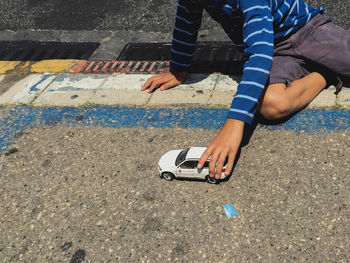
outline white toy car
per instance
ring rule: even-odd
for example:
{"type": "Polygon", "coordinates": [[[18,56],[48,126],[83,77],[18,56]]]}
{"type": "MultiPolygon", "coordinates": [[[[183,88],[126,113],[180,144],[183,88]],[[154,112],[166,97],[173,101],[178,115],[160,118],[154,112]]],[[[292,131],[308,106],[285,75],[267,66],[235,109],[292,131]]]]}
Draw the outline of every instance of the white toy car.
{"type": "MultiPolygon", "coordinates": [[[[201,179],[205,179],[208,183],[215,184],[219,181],[214,178],[209,177],[209,158],[205,163],[202,169],[197,169],[197,165],[200,158],[203,153],[206,149],[206,147],[191,147],[181,150],[173,150],[166,153],[161,157],[158,164],[158,168],[160,177],[168,181],[171,181],[175,178],[201,179]]],[[[224,164],[224,167],[221,173],[221,179],[224,179],[226,177],[224,173],[227,159],[224,164]]]]}

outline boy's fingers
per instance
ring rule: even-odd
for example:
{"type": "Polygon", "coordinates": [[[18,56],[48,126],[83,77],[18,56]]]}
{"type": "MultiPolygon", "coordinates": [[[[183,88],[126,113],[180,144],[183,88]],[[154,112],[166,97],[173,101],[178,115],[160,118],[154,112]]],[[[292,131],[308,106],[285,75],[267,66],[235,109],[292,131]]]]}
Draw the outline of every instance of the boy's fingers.
{"type": "Polygon", "coordinates": [[[215,170],[216,164],[218,157],[219,153],[217,152],[213,152],[210,159],[209,166],[209,175],[210,177],[214,177],[215,175],[215,170]]]}
{"type": "Polygon", "coordinates": [[[164,84],[160,87],[160,90],[166,90],[179,84],[178,83],[176,80],[172,80],[164,84]]]}
{"type": "Polygon", "coordinates": [[[157,80],[153,81],[153,82],[151,86],[148,91],[148,93],[154,92],[152,91],[158,86],[162,84],[162,82],[158,80],[157,80]]]}
{"type": "Polygon", "coordinates": [[[207,148],[200,158],[198,162],[197,168],[200,169],[202,168],[204,164],[208,159],[211,154],[211,149],[209,148],[207,148]]]}
{"type": "Polygon", "coordinates": [[[141,90],[145,90],[151,86],[153,82],[154,82],[160,79],[160,76],[158,75],[156,75],[150,78],[141,86],[141,90]]]}
{"type": "Polygon", "coordinates": [[[215,176],[216,179],[220,179],[221,177],[222,170],[225,159],[226,159],[227,153],[222,152],[222,154],[221,152],[217,161],[216,167],[215,176]]]}
{"type": "Polygon", "coordinates": [[[161,86],[160,88],[161,90],[165,90],[172,87],[180,84],[181,82],[176,79],[173,74],[165,73],[161,73],[163,74],[159,74],[150,78],[141,86],[141,90],[143,91],[147,89],[149,89],[148,92],[151,93],[157,86],[161,86]]]}
{"type": "Polygon", "coordinates": [[[146,90],[152,83],[154,79],[154,77],[149,78],[143,85],[142,84],[141,90],[146,90]]]}
{"type": "Polygon", "coordinates": [[[228,176],[230,174],[233,167],[234,162],[235,158],[235,154],[231,152],[230,154],[229,152],[229,156],[227,165],[225,171],[225,175],[228,176]]]}
{"type": "Polygon", "coordinates": [[[159,77],[155,76],[158,77],[154,79],[150,88],[148,92],[150,93],[158,86],[159,86],[170,83],[171,85],[170,86],[170,87],[174,85],[172,84],[171,83],[175,83],[168,77],[164,76],[159,77]]]}

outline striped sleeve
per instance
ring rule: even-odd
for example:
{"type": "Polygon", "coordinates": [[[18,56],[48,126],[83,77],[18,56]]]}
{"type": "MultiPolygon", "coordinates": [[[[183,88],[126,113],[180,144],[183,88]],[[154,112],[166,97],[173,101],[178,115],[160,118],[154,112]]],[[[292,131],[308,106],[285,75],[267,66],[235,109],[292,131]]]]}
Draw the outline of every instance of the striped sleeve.
{"type": "Polygon", "coordinates": [[[244,17],[243,39],[245,46],[245,57],[248,59],[244,66],[244,72],[236,94],[233,100],[228,114],[228,118],[238,119],[250,124],[252,121],[256,112],[258,100],[262,93],[267,83],[273,60],[274,34],[273,29],[272,17],[270,8],[268,4],[269,0],[239,0],[241,10],[242,10],[244,17]]]}
{"type": "Polygon", "coordinates": [[[178,0],[177,9],[173,34],[170,63],[170,69],[178,71],[188,71],[191,65],[196,41],[202,18],[203,8],[199,0],[195,1],[196,0],[178,0]]]}

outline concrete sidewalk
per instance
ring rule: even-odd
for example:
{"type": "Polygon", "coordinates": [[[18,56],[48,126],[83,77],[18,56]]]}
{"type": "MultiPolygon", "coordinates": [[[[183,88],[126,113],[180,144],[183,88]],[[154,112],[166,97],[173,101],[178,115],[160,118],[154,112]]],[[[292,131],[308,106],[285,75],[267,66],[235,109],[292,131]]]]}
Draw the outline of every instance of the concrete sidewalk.
{"type": "MultiPolygon", "coordinates": [[[[0,61],[0,104],[23,104],[43,106],[74,106],[91,105],[136,106],[140,107],[159,106],[171,106],[220,107],[229,107],[236,91],[240,76],[227,76],[219,74],[204,75],[199,73],[190,75],[186,83],[175,88],[164,92],[157,91],[152,94],[140,91],[141,85],[152,75],[142,74],[115,74],[112,69],[108,74],[102,69],[94,70],[95,65],[104,64],[107,68],[107,62],[113,62],[125,45],[130,42],[136,43],[141,42],[171,42],[171,33],[159,32],[127,31],[75,31],[53,30],[43,31],[23,30],[14,32],[10,31],[0,31],[0,39],[8,41],[34,40],[38,41],[79,42],[99,42],[100,46],[91,57],[92,61],[63,59],[64,60],[24,61],[0,61]],[[88,71],[89,63],[94,66],[88,71]]],[[[350,108],[350,89],[344,88],[338,95],[334,95],[334,87],[330,87],[322,92],[308,107],[315,108],[325,107],[338,108],[350,108]]],[[[228,39],[222,29],[214,28],[199,31],[199,41],[227,41],[228,39]]]]}
{"type": "MultiPolygon", "coordinates": [[[[0,75],[0,104],[5,105],[16,105],[21,104],[39,106],[71,106],[75,107],[96,105],[115,106],[127,106],[150,107],[158,106],[173,107],[173,106],[226,108],[230,106],[233,97],[236,92],[237,86],[239,82],[239,76],[230,76],[218,74],[190,74],[185,83],[175,88],[165,91],[156,91],[151,94],[140,91],[141,85],[152,75],[148,74],[84,74],[56,73],[31,74],[14,74],[0,75]]],[[[309,108],[320,108],[324,107],[333,108],[349,108],[350,104],[350,89],[345,88],[336,96],[334,93],[334,87],[330,87],[319,94],[319,95],[309,106],[309,108]]]]}

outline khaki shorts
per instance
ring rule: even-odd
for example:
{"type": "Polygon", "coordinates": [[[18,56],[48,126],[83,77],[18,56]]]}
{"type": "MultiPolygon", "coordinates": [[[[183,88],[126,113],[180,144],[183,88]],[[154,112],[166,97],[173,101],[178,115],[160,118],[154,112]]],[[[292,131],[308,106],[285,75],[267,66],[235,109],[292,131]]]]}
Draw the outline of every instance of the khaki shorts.
{"type": "Polygon", "coordinates": [[[312,72],[317,72],[324,76],[329,84],[337,85],[340,78],[348,83],[350,79],[350,31],[337,26],[331,22],[330,17],[319,14],[313,18],[302,28],[288,38],[275,43],[273,63],[270,74],[270,84],[283,83],[289,86],[292,81],[302,78],[312,72]]]}

